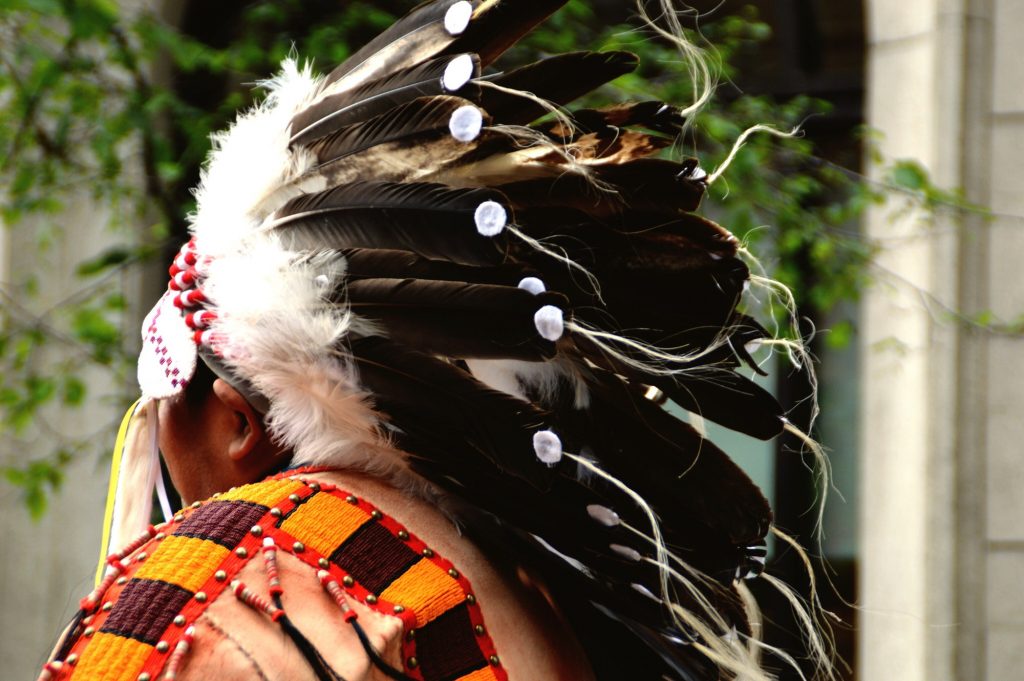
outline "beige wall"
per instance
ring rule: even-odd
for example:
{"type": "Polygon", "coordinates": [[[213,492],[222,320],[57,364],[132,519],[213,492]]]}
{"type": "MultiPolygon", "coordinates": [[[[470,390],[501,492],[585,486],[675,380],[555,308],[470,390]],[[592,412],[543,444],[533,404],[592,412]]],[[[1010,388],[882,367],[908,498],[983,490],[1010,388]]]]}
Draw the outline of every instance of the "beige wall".
{"type": "Polygon", "coordinates": [[[916,215],[893,217],[884,210],[875,211],[866,222],[867,232],[886,246],[879,259],[878,282],[864,304],[862,432],[862,562],[861,667],[863,680],[925,681],[1020,678],[1024,654],[1024,511],[1024,420],[1020,416],[1024,394],[1024,340],[956,321],[953,309],[970,316],[988,309],[1005,321],[1024,315],[1024,288],[1019,274],[1024,247],[1024,99],[1024,59],[1019,37],[1024,26],[1024,3],[1017,0],[875,0],[869,3],[869,123],[884,132],[883,150],[889,158],[914,157],[926,163],[939,185],[964,187],[968,200],[990,208],[997,216],[990,222],[967,211],[942,211],[931,227],[916,215]]]}

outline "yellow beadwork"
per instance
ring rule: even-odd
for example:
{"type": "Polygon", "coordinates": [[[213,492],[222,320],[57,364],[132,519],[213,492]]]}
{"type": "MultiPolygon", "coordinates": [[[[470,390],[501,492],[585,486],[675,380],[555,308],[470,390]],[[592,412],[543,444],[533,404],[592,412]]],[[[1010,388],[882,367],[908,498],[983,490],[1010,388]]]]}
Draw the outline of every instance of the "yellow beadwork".
{"type": "Polygon", "coordinates": [[[322,493],[315,495],[291,514],[280,528],[323,556],[328,556],[368,520],[369,516],[366,512],[330,494],[322,493]]]}
{"type": "Polygon", "coordinates": [[[101,633],[95,635],[83,652],[74,669],[73,675],[74,681],[135,681],[154,647],[135,640],[108,633],[101,633]]]}
{"type": "Polygon", "coordinates": [[[465,600],[465,594],[459,583],[443,570],[424,557],[379,595],[381,599],[404,606],[416,612],[417,620],[417,627],[422,627],[437,617],[465,600]]]}
{"type": "Polygon", "coordinates": [[[220,501],[245,501],[269,507],[279,503],[289,495],[302,489],[306,486],[301,482],[289,479],[271,480],[240,487],[222,494],[216,499],[220,501]]]}
{"type": "Polygon", "coordinates": [[[230,552],[227,548],[208,540],[179,536],[169,536],[161,542],[159,547],[146,561],[134,576],[141,579],[159,580],[177,585],[189,591],[195,592],[212,577],[215,571],[228,556],[230,552]]]}

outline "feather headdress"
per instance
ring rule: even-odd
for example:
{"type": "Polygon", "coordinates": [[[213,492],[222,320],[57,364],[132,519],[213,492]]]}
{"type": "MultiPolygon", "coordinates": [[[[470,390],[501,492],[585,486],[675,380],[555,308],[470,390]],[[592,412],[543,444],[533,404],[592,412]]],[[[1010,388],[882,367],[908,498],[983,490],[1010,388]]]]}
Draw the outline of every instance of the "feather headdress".
{"type": "Polygon", "coordinates": [[[736,309],[750,277],[729,231],[695,214],[708,179],[694,158],[677,162],[654,158],[685,125],[684,111],[667,103],[646,101],[567,113],[559,107],[636,67],[637,57],[624,52],[564,54],[510,71],[493,70],[494,59],[566,0],[443,0],[422,4],[324,78],[288,60],[263,101],[217,137],[198,192],[191,239],[171,268],[172,286],[147,320],[139,376],[145,397],[161,399],[183,391],[200,356],[233,379],[260,403],[274,437],[295,452],[295,462],[359,469],[445,498],[448,509],[485,548],[513,555],[540,574],[588,651],[600,678],[686,679],[765,678],[756,661],[739,580],[760,574],[772,514],[762,493],[722,450],[661,407],[662,399],[754,437],[773,438],[787,425],[776,400],[736,370],[751,361],[746,349],[767,332],[736,309]]]}

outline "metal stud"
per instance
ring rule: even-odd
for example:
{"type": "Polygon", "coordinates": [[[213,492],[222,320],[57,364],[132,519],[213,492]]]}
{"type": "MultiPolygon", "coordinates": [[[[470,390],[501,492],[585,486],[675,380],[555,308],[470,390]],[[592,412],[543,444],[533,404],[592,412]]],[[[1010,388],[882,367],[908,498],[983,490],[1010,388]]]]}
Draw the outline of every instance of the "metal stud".
{"type": "Polygon", "coordinates": [[[148,554],[145,552],[140,552],[136,557],[136,561],[139,562],[143,562],[148,558],[148,554]]]}
{"type": "Polygon", "coordinates": [[[315,493],[320,491],[321,488],[319,484],[314,482],[309,485],[310,489],[315,493]]]}
{"type": "Polygon", "coordinates": [[[466,599],[467,603],[470,605],[475,605],[476,603],[476,599],[474,595],[472,594],[467,594],[466,599]]]}
{"type": "Polygon", "coordinates": [[[184,521],[184,516],[181,514],[176,514],[173,519],[176,523],[180,523],[184,521]]]}
{"type": "Polygon", "coordinates": [[[108,601],[108,602],[104,603],[102,607],[103,612],[107,612],[111,611],[113,607],[113,603],[108,601]]]}
{"type": "Polygon", "coordinates": [[[282,517],[283,513],[281,509],[276,507],[275,507],[271,509],[270,513],[273,517],[278,518],[282,517]]]}
{"type": "Polygon", "coordinates": [[[195,594],[195,600],[200,603],[205,603],[208,599],[207,593],[200,591],[195,594]]]}
{"type": "Polygon", "coordinates": [[[346,502],[352,505],[357,505],[358,501],[357,497],[351,495],[346,497],[346,502]]]}
{"type": "Polygon", "coordinates": [[[169,644],[165,641],[159,641],[156,646],[156,650],[160,653],[164,653],[168,652],[169,648],[169,644]]]}
{"type": "Polygon", "coordinates": [[[226,571],[222,570],[218,570],[214,576],[215,580],[219,582],[223,582],[227,580],[227,575],[226,571]]]}
{"type": "Polygon", "coordinates": [[[479,636],[483,636],[485,634],[485,630],[483,626],[481,625],[476,625],[474,628],[475,633],[479,636]]]}
{"type": "Polygon", "coordinates": [[[412,629],[407,632],[406,633],[406,637],[407,641],[411,641],[415,640],[416,636],[416,629],[412,629]]]}
{"type": "Polygon", "coordinates": [[[293,544],[293,551],[296,553],[301,553],[305,551],[305,547],[303,543],[298,541],[293,544]]]}
{"type": "Polygon", "coordinates": [[[404,612],[405,610],[404,606],[400,605],[396,605],[392,608],[395,614],[400,614],[404,612]]]}
{"type": "Polygon", "coordinates": [[[247,550],[243,547],[236,548],[235,554],[240,558],[247,558],[248,554],[247,550]]]}
{"type": "Polygon", "coordinates": [[[84,630],[83,635],[85,637],[92,637],[96,630],[92,627],[88,627],[84,630]]]}
{"type": "Polygon", "coordinates": [[[452,568],[448,570],[448,574],[454,579],[458,579],[460,575],[458,571],[454,568],[452,568]]]}
{"type": "Polygon", "coordinates": [[[353,577],[346,575],[342,580],[343,586],[350,588],[354,586],[355,582],[353,577]]]}
{"type": "Polygon", "coordinates": [[[173,623],[177,626],[184,626],[186,619],[184,616],[179,614],[174,618],[173,623]]]}
{"type": "Polygon", "coordinates": [[[117,586],[122,586],[124,585],[128,582],[128,578],[124,576],[120,576],[116,581],[117,586]]]}
{"type": "Polygon", "coordinates": [[[404,541],[408,541],[410,538],[410,536],[408,532],[404,530],[400,530],[397,535],[400,540],[404,541]]]}
{"type": "Polygon", "coordinates": [[[407,666],[411,669],[417,668],[419,663],[416,657],[410,657],[407,661],[407,666]]]}
{"type": "Polygon", "coordinates": [[[383,518],[383,514],[379,511],[375,510],[371,512],[371,517],[375,520],[380,520],[383,518]]]}
{"type": "Polygon", "coordinates": [[[489,661],[492,666],[497,666],[500,664],[500,660],[497,655],[492,655],[489,657],[489,661]]]}
{"type": "Polygon", "coordinates": [[[322,558],[318,559],[318,566],[322,569],[327,570],[325,569],[329,569],[330,565],[329,561],[325,558],[322,558]]]}
{"type": "Polygon", "coordinates": [[[377,596],[373,595],[374,594],[369,594],[366,598],[366,603],[370,605],[374,605],[377,604],[378,600],[377,596]]]}
{"type": "Polygon", "coordinates": [[[250,532],[253,536],[260,537],[263,533],[263,529],[260,525],[256,525],[251,528],[250,532]]]}
{"type": "Polygon", "coordinates": [[[151,674],[147,672],[144,672],[137,677],[138,681],[151,681],[151,674]]]}
{"type": "Polygon", "coordinates": [[[200,501],[195,501],[191,506],[191,508],[196,509],[200,508],[202,504],[201,503],[200,501]]]}
{"type": "Polygon", "coordinates": [[[290,494],[288,498],[290,502],[297,504],[301,501],[300,497],[296,494],[290,494]]]}
{"type": "Polygon", "coordinates": [[[160,532],[155,535],[154,539],[157,541],[161,541],[166,538],[166,534],[162,532],[160,532]]]}
{"type": "Polygon", "coordinates": [[[72,654],[67,657],[65,661],[67,665],[73,666],[76,664],[79,658],[77,654],[72,654]]]}
{"type": "Polygon", "coordinates": [[[423,556],[428,557],[426,558],[431,558],[434,556],[434,552],[429,548],[424,548],[422,552],[423,556]]]}

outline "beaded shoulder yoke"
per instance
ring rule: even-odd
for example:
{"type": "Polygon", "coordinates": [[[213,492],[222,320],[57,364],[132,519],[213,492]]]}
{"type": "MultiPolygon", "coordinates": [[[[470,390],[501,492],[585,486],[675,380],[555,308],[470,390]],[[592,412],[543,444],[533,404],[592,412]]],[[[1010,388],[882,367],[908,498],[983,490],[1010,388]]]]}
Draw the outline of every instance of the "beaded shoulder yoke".
{"type": "Polygon", "coordinates": [[[280,606],[281,585],[277,569],[277,552],[289,553],[306,565],[336,602],[350,625],[359,626],[350,600],[403,622],[402,675],[421,681],[506,681],[508,677],[500,662],[469,582],[455,567],[396,522],[365,501],[327,484],[298,477],[278,477],[238,488],[188,508],[109,558],[108,576],[81,604],[81,611],[55,658],[44,670],[40,680],[113,681],[173,680],[186,664],[195,642],[193,623],[228,589],[242,602],[288,628],[287,616],[280,606]],[[242,569],[251,560],[265,561],[271,600],[256,594],[268,592],[264,584],[253,589],[236,578],[242,569]]]}

